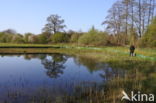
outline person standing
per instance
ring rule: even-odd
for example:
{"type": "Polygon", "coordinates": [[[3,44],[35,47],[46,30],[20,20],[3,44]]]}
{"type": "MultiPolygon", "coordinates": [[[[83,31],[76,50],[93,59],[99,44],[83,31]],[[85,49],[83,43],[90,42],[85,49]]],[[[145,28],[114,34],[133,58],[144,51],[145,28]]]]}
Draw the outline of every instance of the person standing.
{"type": "Polygon", "coordinates": [[[134,51],[135,51],[135,47],[136,46],[132,45],[130,47],[130,56],[135,56],[134,51]]]}

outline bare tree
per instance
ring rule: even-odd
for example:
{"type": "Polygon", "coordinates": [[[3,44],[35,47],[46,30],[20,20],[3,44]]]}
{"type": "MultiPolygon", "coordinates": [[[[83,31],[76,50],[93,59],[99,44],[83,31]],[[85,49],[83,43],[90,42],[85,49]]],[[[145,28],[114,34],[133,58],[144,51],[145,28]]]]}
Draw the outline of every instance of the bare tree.
{"type": "Polygon", "coordinates": [[[152,10],[152,0],[149,0],[149,9],[148,22],[148,26],[150,23],[152,10]]]}
{"type": "Polygon", "coordinates": [[[138,4],[139,12],[138,10],[139,14],[139,29],[138,27],[139,31],[138,29],[139,33],[139,37],[143,36],[142,35],[141,28],[141,21],[142,17],[141,8],[141,0],[139,0],[139,6],[138,4]]]}
{"type": "Polygon", "coordinates": [[[55,34],[57,32],[59,32],[63,30],[66,26],[65,24],[64,26],[64,22],[63,18],[62,20],[60,16],[56,15],[51,15],[47,18],[47,22],[48,22],[43,29],[44,32],[54,33],[55,34]]]}
{"type": "Polygon", "coordinates": [[[12,29],[8,29],[3,31],[4,33],[13,34],[17,34],[16,30],[12,29]]]}
{"type": "Polygon", "coordinates": [[[122,9],[123,10],[121,3],[122,2],[116,1],[118,2],[114,3],[114,6],[113,4],[112,8],[109,9],[108,14],[109,12],[108,16],[107,16],[105,21],[101,23],[103,24],[101,25],[107,25],[106,29],[110,32],[112,33],[110,34],[119,34],[122,30],[122,26],[123,28],[122,24],[123,24],[122,21],[123,23],[122,18],[123,18],[121,13],[123,13],[122,9]]]}
{"type": "Polygon", "coordinates": [[[127,36],[128,34],[128,22],[129,14],[129,10],[130,0],[124,0],[122,1],[125,6],[125,14],[124,12],[125,18],[125,24],[126,22],[125,27],[125,32],[127,36]]]}
{"type": "Polygon", "coordinates": [[[131,0],[130,2],[131,14],[131,30],[135,29],[134,28],[134,0],[131,0]]]}
{"type": "Polygon", "coordinates": [[[118,0],[113,4],[112,8],[110,8],[108,12],[108,16],[107,16],[105,21],[102,23],[104,24],[108,27],[105,29],[112,32],[110,33],[115,35],[118,34],[123,34],[121,33],[128,35],[134,33],[135,31],[140,38],[141,38],[144,33],[146,32],[147,28],[147,27],[151,22],[155,14],[155,0],[118,0]]]}
{"type": "Polygon", "coordinates": [[[156,8],[155,0],[153,0],[152,7],[152,20],[154,18],[155,14],[155,6],[156,8]]]}

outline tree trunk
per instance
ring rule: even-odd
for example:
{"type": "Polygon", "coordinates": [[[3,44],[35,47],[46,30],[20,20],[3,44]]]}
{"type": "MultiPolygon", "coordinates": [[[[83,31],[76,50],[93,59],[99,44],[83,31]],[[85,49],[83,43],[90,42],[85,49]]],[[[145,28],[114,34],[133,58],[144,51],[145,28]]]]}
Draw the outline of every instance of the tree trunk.
{"type": "Polygon", "coordinates": [[[155,0],[153,0],[152,8],[153,6],[152,13],[152,20],[154,18],[155,12],[155,0]]]}
{"type": "Polygon", "coordinates": [[[149,10],[148,21],[148,26],[150,23],[151,17],[152,5],[152,0],[150,0],[149,6],[149,10]]]}
{"type": "Polygon", "coordinates": [[[139,0],[139,35],[140,39],[142,35],[141,30],[141,18],[142,20],[141,15],[142,17],[141,8],[141,0],[139,0]]]}
{"type": "Polygon", "coordinates": [[[131,17],[132,21],[131,28],[133,32],[134,26],[134,8],[133,10],[134,7],[133,2],[134,4],[133,0],[131,0],[131,17]]]}

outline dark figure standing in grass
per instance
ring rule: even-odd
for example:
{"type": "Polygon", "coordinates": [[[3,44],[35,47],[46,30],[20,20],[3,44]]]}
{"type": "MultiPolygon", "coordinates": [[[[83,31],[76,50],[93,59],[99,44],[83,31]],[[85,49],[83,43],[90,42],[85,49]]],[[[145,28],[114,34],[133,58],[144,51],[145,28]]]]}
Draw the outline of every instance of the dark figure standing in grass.
{"type": "Polygon", "coordinates": [[[132,45],[130,47],[130,56],[135,56],[134,51],[135,51],[135,47],[136,46],[132,45]]]}

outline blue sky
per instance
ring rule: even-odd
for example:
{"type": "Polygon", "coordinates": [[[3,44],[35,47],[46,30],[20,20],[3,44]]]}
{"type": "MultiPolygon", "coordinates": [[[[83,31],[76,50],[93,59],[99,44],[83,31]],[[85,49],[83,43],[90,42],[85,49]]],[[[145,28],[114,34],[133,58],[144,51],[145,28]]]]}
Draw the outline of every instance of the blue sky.
{"type": "Polygon", "coordinates": [[[80,31],[78,30],[84,31],[88,31],[89,28],[94,25],[97,29],[102,30],[104,30],[103,26],[101,26],[102,21],[105,19],[108,10],[116,0],[0,0],[0,31],[10,28],[15,30],[20,33],[24,33],[28,32],[37,33],[35,34],[41,33],[41,29],[43,28],[46,23],[46,19],[49,15],[53,14],[57,14],[61,16],[65,21],[65,23],[67,26],[66,30],[73,29],[71,30],[80,31]]]}

